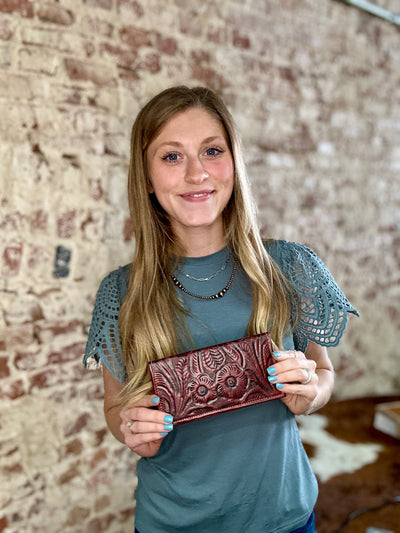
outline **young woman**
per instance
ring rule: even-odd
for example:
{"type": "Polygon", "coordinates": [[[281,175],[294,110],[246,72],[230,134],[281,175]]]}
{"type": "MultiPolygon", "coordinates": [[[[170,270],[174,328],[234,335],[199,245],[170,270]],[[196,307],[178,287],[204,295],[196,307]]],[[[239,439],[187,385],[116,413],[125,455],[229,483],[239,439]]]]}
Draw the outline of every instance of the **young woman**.
{"type": "Polygon", "coordinates": [[[132,130],[128,193],[135,238],[135,254],[131,264],[112,272],[103,280],[98,292],[84,362],[102,364],[104,381],[104,407],[107,423],[114,436],[141,457],[137,466],[138,481],[135,526],[140,533],[282,533],[315,531],[313,511],[317,496],[317,483],[299,437],[294,415],[312,413],[329,401],[335,375],[326,348],[338,343],[345,327],[348,312],[356,313],[318,257],[303,245],[281,241],[262,242],[256,221],[255,206],[250,193],[238,137],[231,116],[221,99],[209,89],[180,87],[169,88],[153,98],[139,113],[132,130]],[[268,330],[278,349],[274,353],[274,364],[267,369],[270,382],[285,393],[285,398],[240,409],[175,427],[171,415],[156,408],[159,400],[153,393],[147,363],[181,352],[233,340],[268,330]]]}

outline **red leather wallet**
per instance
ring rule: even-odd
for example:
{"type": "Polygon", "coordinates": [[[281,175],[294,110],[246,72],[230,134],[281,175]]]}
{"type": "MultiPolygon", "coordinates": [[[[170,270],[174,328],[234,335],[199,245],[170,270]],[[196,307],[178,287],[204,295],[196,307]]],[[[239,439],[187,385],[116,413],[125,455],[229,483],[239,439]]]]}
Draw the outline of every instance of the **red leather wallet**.
{"type": "Polygon", "coordinates": [[[174,416],[174,425],[182,424],[232,410],[284,397],[284,393],[268,382],[267,367],[272,364],[272,343],[268,332],[172,356],[148,364],[155,394],[160,398],[159,409],[174,416]]]}

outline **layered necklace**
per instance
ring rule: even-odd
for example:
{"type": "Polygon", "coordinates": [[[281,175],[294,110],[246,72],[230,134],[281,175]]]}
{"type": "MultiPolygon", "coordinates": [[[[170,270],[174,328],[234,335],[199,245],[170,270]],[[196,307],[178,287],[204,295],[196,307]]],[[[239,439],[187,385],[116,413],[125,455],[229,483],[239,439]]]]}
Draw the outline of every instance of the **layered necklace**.
{"type": "Polygon", "coordinates": [[[207,277],[203,278],[197,278],[188,274],[184,272],[179,268],[177,270],[180,274],[184,275],[186,278],[199,282],[203,282],[208,281],[214,278],[220,273],[225,270],[226,267],[229,261],[230,257],[228,256],[225,262],[222,266],[222,267],[218,269],[215,273],[207,277]]]}
{"type": "MultiPolygon", "coordinates": [[[[199,299],[206,300],[212,300],[222,298],[230,288],[234,278],[237,268],[237,263],[238,262],[234,261],[232,273],[228,282],[226,286],[218,292],[212,295],[208,296],[204,296],[196,294],[190,291],[184,287],[182,283],[178,280],[174,274],[171,274],[171,278],[174,284],[181,290],[188,295],[199,299]]],[[[221,272],[225,269],[228,263],[230,258],[228,257],[226,261],[222,267],[216,272],[210,276],[205,278],[195,278],[195,277],[185,273],[181,270],[177,270],[189,279],[200,282],[208,281],[214,278],[221,272]]]]}

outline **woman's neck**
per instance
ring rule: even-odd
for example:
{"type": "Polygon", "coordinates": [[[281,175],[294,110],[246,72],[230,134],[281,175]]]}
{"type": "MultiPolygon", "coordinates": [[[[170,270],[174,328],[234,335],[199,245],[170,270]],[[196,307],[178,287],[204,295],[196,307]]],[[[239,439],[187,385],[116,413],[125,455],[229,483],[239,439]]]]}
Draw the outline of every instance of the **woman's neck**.
{"type": "Polygon", "coordinates": [[[212,232],[204,232],[204,230],[200,232],[193,230],[183,238],[178,236],[179,241],[181,245],[181,250],[180,254],[186,257],[201,257],[210,255],[217,252],[225,247],[226,243],[223,234],[216,235],[212,235],[212,232]]]}

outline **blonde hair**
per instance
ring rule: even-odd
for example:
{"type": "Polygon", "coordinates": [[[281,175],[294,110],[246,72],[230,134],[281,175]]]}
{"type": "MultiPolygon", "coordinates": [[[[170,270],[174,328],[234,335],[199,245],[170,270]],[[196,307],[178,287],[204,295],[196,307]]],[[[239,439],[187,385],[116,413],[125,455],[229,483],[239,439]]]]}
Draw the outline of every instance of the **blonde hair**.
{"type": "Polygon", "coordinates": [[[287,282],[264,248],[256,220],[256,206],[252,196],[243,160],[240,142],[232,117],[221,98],[208,88],[177,86],[163,91],[147,103],[139,113],[133,126],[131,138],[131,154],[128,183],[128,196],[135,241],[135,250],[131,271],[128,291],[120,311],[119,324],[128,377],[128,382],[123,392],[124,406],[153,391],[148,370],[149,361],[160,359],[178,352],[178,337],[185,333],[184,318],[185,311],[177,299],[174,286],[171,279],[171,259],[180,249],[166,214],[159,204],[154,194],[149,194],[150,181],[146,163],[146,152],[151,142],[174,115],[193,107],[202,108],[219,121],[225,130],[234,161],[234,182],[233,193],[223,213],[224,219],[225,240],[246,273],[250,282],[253,306],[248,328],[249,335],[269,330],[276,344],[281,348],[283,335],[290,322],[290,307],[287,282]]]}

